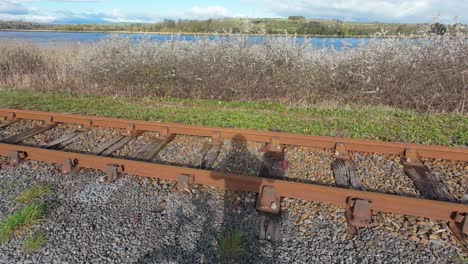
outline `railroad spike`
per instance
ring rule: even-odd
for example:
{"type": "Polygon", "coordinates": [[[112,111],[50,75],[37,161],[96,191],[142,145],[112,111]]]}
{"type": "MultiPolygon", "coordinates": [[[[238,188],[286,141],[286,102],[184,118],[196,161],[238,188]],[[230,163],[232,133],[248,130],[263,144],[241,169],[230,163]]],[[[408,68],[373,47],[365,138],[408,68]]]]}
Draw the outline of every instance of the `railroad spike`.
{"type": "Polygon", "coordinates": [[[215,131],[211,137],[210,140],[211,145],[217,145],[215,146],[221,145],[223,144],[223,140],[221,134],[221,132],[217,131],[215,131]]]}
{"type": "Polygon", "coordinates": [[[53,123],[53,116],[48,116],[43,120],[43,124],[45,125],[53,123]]]}
{"type": "Polygon", "coordinates": [[[277,214],[279,214],[281,210],[281,206],[280,197],[278,196],[276,191],[274,187],[270,186],[263,186],[260,191],[258,195],[256,205],[256,209],[261,212],[277,214]]]}
{"type": "Polygon", "coordinates": [[[281,152],[283,151],[283,147],[280,143],[280,138],[278,137],[272,137],[269,143],[268,144],[267,151],[276,152],[281,152]]]}
{"type": "Polygon", "coordinates": [[[182,174],[177,176],[177,182],[175,186],[174,191],[184,194],[191,194],[192,192],[193,185],[194,181],[194,177],[195,176],[191,175],[182,174]]]}
{"type": "Polygon", "coordinates": [[[346,220],[348,224],[348,232],[351,237],[357,234],[357,227],[370,227],[374,226],[372,219],[371,201],[363,199],[353,198],[348,198],[347,205],[345,210],[345,214],[346,220]]]}
{"type": "Polygon", "coordinates": [[[61,172],[66,175],[76,171],[78,169],[77,164],[78,166],[78,160],[76,159],[65,159],[62,163],[62,167],[61,172]]]}
{"type": "Polygon", "coordinates": [[[170,129],[166,126],[161,126],[158,131],[159,138],[160,137],[168,137],[170,135],[169,130],[170,129]]]}
{"type": "Polygon", "coordinates": [[[405,148],[404,154],[401,159],[402,164],[405,166],[424,166],[424,165],[419,158],[419,155],[417,151],[416,150],[407,148],[406,150],[405,148]]]}
{"type": "Polygon", "coordinates": [[[107,184],[108,183],[112,183],[119,179],[124,170],[124,167],[120,165],[111,164],[106,168],[108,168],[107,172],[108,172],[106,179],[107,184]]]}
{"type": "Polygon", "coordinates": [[[10,160],[9,165],[14,166],[18,165],[23,162],[26,158],[27,157],[27,153],[22,151],[12,151],[10,155],[10,160]]]}
{"type": "Polygon", "coordinates": [[[126,134],[129,135],[135,134],[135,124],[133,123],[129,123],[127,126],[126,130],[126,134]]]}
{"type": "Polygon", "coordinates": [[[83,125],[81,125],[79,126],[85,129],[90,129],[92,126],[92,121],[91,119],[88,119],[84,120],[84,121],[83,125]]]}
{"type": "Polygon", "coordinates": [[[351,158],[347,149],[344,143],[336,143],[335,148],[335,150],[334,157],[338,159],[351,159],[351,158]]]}
{"type": "Polygon", "coordinates": [[[12,121],[16,119],[16,114],[13,112],[9,112],[7,115],[6,119],[10,121],[12,121]]]}

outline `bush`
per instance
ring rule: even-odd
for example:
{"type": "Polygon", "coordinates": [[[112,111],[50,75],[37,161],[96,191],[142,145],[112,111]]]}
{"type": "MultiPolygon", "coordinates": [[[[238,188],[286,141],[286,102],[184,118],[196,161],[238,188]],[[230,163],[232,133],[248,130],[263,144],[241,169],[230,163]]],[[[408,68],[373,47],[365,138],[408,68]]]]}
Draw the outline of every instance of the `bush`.
{"type": "Polygon", "coordinates": [[[309,105],[319,103],[384,105],[421,111],[466,113],[466,89],[468,50],[465,34],[447,34],[443,36],[433,34],[416,38],[401,37],[397,38],[375,39],[356,48],[345,48],[341,50],[314,49],[305,42],[299,42],[293,37],[265,37],[259,43],[251,43],[244,37],[238,35],[212,40],[201,37],[194,42],[187,42],[177,36],[166,42],[157,42],[144,39],[138,42],[124,38],[110,38],[98,43],[79,46],[56,46],[46,47],[23,43],[10,45],[2,44],[0,48],[0,85],[15,87],[27,87],[39,90],[65,90],[74,93],[143,96],[166,96],[201,99],[274,101],[297,105],[309,105]]]}

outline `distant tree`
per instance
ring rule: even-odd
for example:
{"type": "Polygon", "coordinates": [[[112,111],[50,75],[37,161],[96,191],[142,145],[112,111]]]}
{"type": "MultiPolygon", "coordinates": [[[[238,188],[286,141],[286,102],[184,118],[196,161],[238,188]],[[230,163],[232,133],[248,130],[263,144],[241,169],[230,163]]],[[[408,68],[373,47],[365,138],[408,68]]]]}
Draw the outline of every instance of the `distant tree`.
{"type": "Polygon", "coordinates": [[[349,36],[349,31],[347,27],[343,27],[339,29],[337,33],[339,36],[343,38],[347,36],[348,34],[349,36]]]}
{"type": "Polygon", "coordinates": [[[289,15],[288,20],[305,20],[305,17],[303,16],[290,16],[289,15]]]}
{"type": "Polygon", "coordinates": [[[439,35],[444,35],[447,31],[447,27],[445,25],[438,22],[437,22],[433,24],[432,24],[429,30],[429,33],[431,33],[439,35]]]}
{"type": "Polygon", "coordinates": [[[171,19],[166,19],[165,18],[164,23],[168,28],[175,28],[176,26],[176,21],[171,19]]]}

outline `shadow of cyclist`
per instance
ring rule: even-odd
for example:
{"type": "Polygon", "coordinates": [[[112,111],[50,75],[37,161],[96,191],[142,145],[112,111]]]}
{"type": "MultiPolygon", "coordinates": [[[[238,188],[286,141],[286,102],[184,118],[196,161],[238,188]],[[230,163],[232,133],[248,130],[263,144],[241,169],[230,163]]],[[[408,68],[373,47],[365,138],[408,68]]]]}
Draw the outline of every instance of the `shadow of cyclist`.
{"type": "MultiPolygon", "coordinates": [[[[203,215],[204,220],[196,238],[190,242],[194,246],[192,250],[183,249],[183,241],[177,239],[173,245],[153,249],[145,254],[137,263],[195,263],[199,262],[214,263],[276,263],[276,249],[280,241],[272,242],[258,239],[262,232],[260,223],[271,220],[278,221],[279,217],[257,212],[255,208],[255,197],[252,193],[258,192],[263,185],[268,185],[268,179],[259,182],[258,178],[239,176],[247,174],[254,176],[272,176],[276,178],[284,176],[284,168],[278,157],[278,153],[271,153],[262,148],[264,152],[262,159],[258,153],[253,153],[249,151],[246,139],[241,135],[236,135],[232,138],[230,151],[217,159],[219,160],[213,168],[214,160],[203,163],[204,169],[213,169],[210,175],[214,180],[222,181],[222,186],[228,190],[249,190],[250,194],[245,193],[245,198],[241,199],[239,193],[221,190],[223,203],[223,207],[221,227],[217,227],[215,219],[218,213],[210,209],[205,204],[208,200],[198,199],[192,199],[195,213],[203,215]],[[235,233],[241,234],[242,240],[228,244],[227,250],[223,250],[219,247],[223,242],[227,242],[235,233]],[[239,183],[235,177],[249,178],[251,181],[239,183]],[[242,249],[237,252],[229,251],[240,244],[242,249]],[[213,247],[213,237],[218,244],[213,247]],[[228,173],[231,177],[223,177],[228,173]],[[203,254],[202,261],[199,255],[203,254]]],[[[176,236],[184,237],[184,225],[193,221],[184,214],[181,208],[176,215],[177,221],[175,227],[176,236]]],[[[268,238],[268,232],[264,233],[264,238],[268,238]]]]}

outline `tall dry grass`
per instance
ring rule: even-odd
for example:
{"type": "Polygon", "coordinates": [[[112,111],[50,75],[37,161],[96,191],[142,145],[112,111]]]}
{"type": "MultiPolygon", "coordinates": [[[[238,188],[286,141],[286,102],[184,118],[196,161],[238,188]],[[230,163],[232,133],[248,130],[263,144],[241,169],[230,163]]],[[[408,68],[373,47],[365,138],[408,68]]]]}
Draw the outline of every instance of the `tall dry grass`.
{"type": "Polygon", "coordinates": [[[46,46],[18,42],[0,43],[0,85],[16,88],[30,88],[38,90],[66,91],[83,94],[121,94],[133,96],[171,96],[176,97],[227,100],[265,100],[304,105],[317,103],[385,105],[394,107],[424,111],[467,113],[468,45],[466,34],[451,34],[447,36],[426,35],[415,38],[402,37],[371,40],[369,44],[353,48],[338,50],[315,49],[304,42],[300,43],[292,37],[265,37],[260,43],[250,43],[245,36],[233,36],[227,39],[210,40],[201,38],[193,42],[187,42],[175,37],[169,42],[156,42],[144,39],[138,42],[129,39],[113,37],[94,44],[46,46]]]}

